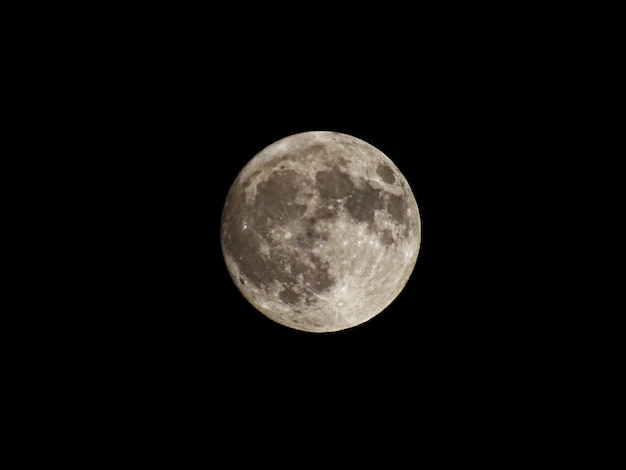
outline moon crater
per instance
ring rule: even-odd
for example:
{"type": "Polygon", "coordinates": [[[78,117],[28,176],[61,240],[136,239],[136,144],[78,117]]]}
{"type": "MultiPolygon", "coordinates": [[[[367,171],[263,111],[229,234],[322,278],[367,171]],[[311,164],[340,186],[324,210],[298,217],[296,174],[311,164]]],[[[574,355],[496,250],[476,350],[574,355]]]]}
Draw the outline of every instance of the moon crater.
{"type": "Polygon", "coordinates": [[[288,327],[311,332],[329,332],[353,327],[367,321],[387,307],[403,289],[416,263],[421,238],[419,213],[416,201],[404,176],[389,158],[373,146],[352,136],[334,132],[316,131],[292,135],[271,144],[249,161],[236,178],[227,196],[222,216],[221,235],[222,250],[228,271],[244,297],[261,312],[273,320],[288,327]]]}

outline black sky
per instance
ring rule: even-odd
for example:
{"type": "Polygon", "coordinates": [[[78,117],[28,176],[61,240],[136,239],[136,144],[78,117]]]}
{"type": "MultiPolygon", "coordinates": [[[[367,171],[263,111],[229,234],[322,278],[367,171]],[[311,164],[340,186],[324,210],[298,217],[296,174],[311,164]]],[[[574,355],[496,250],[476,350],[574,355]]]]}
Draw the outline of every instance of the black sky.
{"type": "MultiPolygon", "coordinates": [[[[444,5],[438,13],[378,5],[369,13],[364,5],[343,15],[333,7],[305,5],[272,13],[267,5],[232,4],[233,12],[202,5],[203,12],[156,7],[102,11],[69,22],[77,27],[61,28],[35,44],[45,62],[33,57],[33,108],[22,108],[48,131],[33,133],[32,140],[45,146],[39,161],[22,158],[40,173],[55,168],[51,192],[62,198],[40,201],[50,214],[34,237],[56,257],[37,274],[60,282],[48,292],[32,291],[32,297],[44,299],[44,307],[32,324],[47,339],[36,359],[49,373],[36,388],[37,395],[59,393],[91,427],[106,423],[104,446],[124,435],[129,447],[143,439],[151,444],[150,455],[156,455],[178,438],[183,450],[174,452],[177,462],[190,446],[204,461],[223,451],[229,459],[257,456],[248,444],[269,436],[269,459],[295,448],[299,460],[330,455],[329,448],[369,457],[379,449],[386,458],[401,451],[414,463],[431,442],[437,459],[453,455],[467,462],[467,453],[457,445],[475,436],[485,456],[511,439],[507,431],[525,421],[533,439],[543,428],[544,409],[561,399],[547,389],[570,354],[554,340],[564,337],[557,299],[546,305],[538,294],[551,291],[556,280],[550,257],[559,237],[545,237],[551,217],[578,197],[567,193],[547,207],[537,188],[559,175],[545,171],[561,153],[560,116],[576,109],[576,90],[570,91],[568,73],[554,73],[570,39],[558,33],[550,44],[540,34],[565,21],[560,11],[551,21],[540,10],[523,19],[522,13],[444,5]],[[223,261],[219,238],[221,212],[228,189],[242,167],[264,147],[291,134],[310,130],[331,130],[351,134],[381,149],[405,174],[418,203],[422,219],[422,241],[415,271],[399,297],[376,318],[351,330],[328,334],[303,333],[278,325],[257,312],[237,291],[223,261]],[[390,450],[378,444],[395,430],[390,450]],[[475,430],[487,426],[487,439],[475,430]]],[[[527,454],[525,435],[513,456],[527,454]]],[[[66,410],[52,398],[50,408],[66,410]]],[[[569,54],[578,58],[578,45],[569,54]]]]}
{"type": "Polygon", "coordinates": [[[536,288],[531,277],[516,282],[525,253],[518,236],[533,213],[514,188],[534,163],[528,139],[537,123],[524,117],[533,104],[529,87],[517,80],[502,50],[420,33],[416,39],[404,38],[403,48],[375,48],[375,41],[315,44],[288,50],[266,41],[227,47],[218,34],[197,42],[166,39],[161,46],[128,51],[124,66],[99,67],[110,72],[89,89],[79,109],[97,110],[98,121],[82,120],[80,136],[88,143],[90,162],[96,169],[85,185],[100,185],[98,205],[114,223],[95,227],[103,242],[96,245],[105,280],[91,298],[98,311],[84,343],[104,344],[103,362],[138,384],[160,385],[180,400],[187,394],[194,408],[208,396],[217,410],[222,403],[254,413],[292,410],[305,414],[317,409],[346,411],[361,398],[375,404],[368,409],[380,415],[407,414],[416,417],[429,402],[452,407],[476,384],[504,383],[533,348],[525,343],[525,332],[540,330],[540,318],[523,292],[536,288]],[[291,134],[310,130],[331,130],[351,134],[374,145],[393,160],[406,177],[418,202],[422,220],[422,241],[416,267],[405,289],[387,309],[370,321],[350,330],[329,334],[302,333],[274,323],[255,310],[237,291],[224,264],[219,238],[221,212],[228,189],[242,167],[264,147],[291,134]]]}
{"type": "MultiPolygon", "coordinates": [[[[290,56],[280,53],[264,55],[252,48],[226,57],[209,55],[198,63],[192,54],[171,55],[169,68],[156,61],[156,70],[141,68],[132,86],[125,82],[120,91],[124,107],[116,107],[118,96],[113,90],[103,105],[117,113],[110,124],[109,165],[118,165],[116,183],[135,192],[125,209],[130,224],[140,228],[132,246],[137,251],[139,286],[146,289],[146,296],[159,334],[175,333],[174,342],[203,350],[207,342],[219,344],[227,358],[240,353],[255,361],[269,348],[293,348],[305,355],[326,354],[327,348],[339,348],[342,354],[354,355],[352,348],[375,348],[390,362],[408,365],[425,354],[466,354],[475,340],[486,339],[485,327],[490,323],[496,297],[491,285],[498,279],[491,250],[502,247],[499,233],[508,231],[498,190],[506,184],[511,159],[518,150],[510,138],[515,133],[505,108],[515,105],[511,97],[485,80],[466,73],[472,61],[451,61],[416,49],[417,62],[363,52],[348,59],[341,53],[325,55],[312,51],[290,56]],[[317,336],[290,331],[263,318],[237,293],[223,262],[219,241],[219,219],[228,188],[244,164],[267,145],[292,133],[322,129],[348,133],[367,141],[387,154],[407,177],[421,210],[423,237],[416,268],[405,290],[387,310],[366,325],[340,334],[317,336]]],[[[265,367],[280,367],[267,358],[265,367]]]]}

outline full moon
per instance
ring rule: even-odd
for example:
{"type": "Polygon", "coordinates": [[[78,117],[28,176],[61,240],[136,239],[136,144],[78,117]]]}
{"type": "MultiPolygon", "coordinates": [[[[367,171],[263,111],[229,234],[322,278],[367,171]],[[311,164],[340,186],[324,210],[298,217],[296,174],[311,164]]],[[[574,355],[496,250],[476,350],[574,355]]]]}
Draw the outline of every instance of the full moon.
{"type": "Polygon", "coordinates": [[[353,136],[332,131],[309,131],[288,136],[265,147],[242,168],[227,194],[222,214],[220,240],[226,266],[233,281],[245,299],[264,315],[282,325],[299,330],[318,333],[331,332],[352,328],[371,319],[389,306],[405,287],[416,265],[421,237],[421,225],[417,202],[405,177],[391,159],[371,144],[353,136]]]}

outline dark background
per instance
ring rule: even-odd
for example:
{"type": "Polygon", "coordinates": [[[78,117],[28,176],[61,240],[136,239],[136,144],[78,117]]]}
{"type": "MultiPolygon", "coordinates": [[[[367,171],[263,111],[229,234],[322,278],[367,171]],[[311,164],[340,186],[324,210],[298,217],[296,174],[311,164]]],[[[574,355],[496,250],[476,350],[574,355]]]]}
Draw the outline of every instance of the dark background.
{"type": "Polygon", "coordinates": [[[303,428],[321,426],[340,443],[344,423],[366,443],[402,422],[436,438],[449,432],[449,422],[461,433],[468,433],[489,414],[494,431],[533,410],[533,404],[545,391],[541,386],[558,368],[561,351],[545,360],[555,329],[544,313],[555,305],[537,299],[552,287],[545,274],[550,268],[533,256],[545,208],[532,195],[543,179],[546,158],[555,148],[542,139],[553,131],[561,78],[549,72],[561,52],[532,44],[524,25],[516,30],[511,18],[496,23],[467,21],[463,12],[379,17],[378,11],[366,22],[324,13],[317,21],[307,11],[306,22],[262,21],[246,10],[251,22],[244,28],[225,14],[152,21],[145,11],[124,24],[124,14],[102,27],[90,42],[82,40],[93,25],[51,50],[52,62],[43,70],[50,78],[50,105],[40,119],[60,123],[63,131],[51,134],[46,144],[58,153],[75,156],[50,160],[73,184],[63,187],[75,231],[63,234],[78,259],[69,265],[74,279],[61,293],[70,292],[68,310],[77,314],[50,317],[70,341],[53,340],[66,351],[70,370],[87,390],[97,390],[103,414],[133,415],[141,425],[199,426],[233,439],[245,432],[263,436],[269,423],[280,421],[280,437],[297,439],[303,428]],[[231,280],[223,260],[219,238],[221,212],[228,189],[243,166],[264,147],[291,134],[310,130],[331,130],[351,134],[374,145],[394,161],[406,177],[418,202],[422,220],[422,240],[416,267],[405,289],[385,311],[363,325],[339,333],[313,334],[288,329],[262,316],[242,297],[231,280]]]}
{"type": "MultiPolygon", "coordinates": [[[[348,387],[344,393],[362,395],[372,387],[392,390],[393,395],[420,391],[423,381],[446,384],[446,394],[466,380],[492,379],[525,354],[514,346],[520,342],[525,318],[518,313],[524,299],[512,294],[511,266],[520,255],[510,237],[518,228],[517,200],[511,199],[509,186],[518,175],[511,162],[520,162],[524,144],[517,111],[522,105],[518,90],[504,78],[494,83],[492,76],[503,68],[461,52],[462,44],[429,52],[427,48],[405,47],[401,56],[389,56],[384,49],[373,53],[368,44],[289,51],[248,45],[224,58],[175,55],[168,64],[143,77],[130,91],[123,81],[125,102],[110,125],[117,151],[114,182],[123,186],[125,223],[119,240],[128,256],[120,266],[124,299],[119,321],[129,329],[124,345],[155,367],[186,375],[198,371],[222,384],[239,377],[267,390],[301,387],[317,389],[308,399],[330,399],[335,388],[348,387]],[[345,132],[369,142],[387,154],[406,175],[421,210],[423,237],[416,268],[405,289],[391,306],[370,322],[348,331],[331,334],[306,334],[277,325],[252,308],[234,287],[223,261],[219,239],[221,210],[230,184],[247,161],[272,142],[297,132],[321,129],[345,132]]],[[[286,392],[289,400],[299,401],[298,392],[286,392]]],[[[429,388],[433,398],[445,391],[429,388]]]]}
{"type": "Polygon", "coordinates": [[[103,204],[115,203],[115,226],[104,231],[111,236],[103,250],[119,271],[111,285],[113,303],[119,302],[119,331],[124,347],[143,349],[182,368],[215,370],[238,374],[269,374],[282,382],[316,373],[342,381],[354,374],[364,381],[393,377],[401,381],[422,373],[434,379],[448,369],[475,375],[477,368],[500,369],[517,356],[510,345],[519,340],[521,297],[509,295],[511,266],[521,257],[517,235],[523,228],[524,211],[514,187],[531,163],[527,137],[538,121],[524,118],[533,105],[533,82],[520,70],[515,41],[502,46],[478,35],[473,40],[401,30],[396,38],[382,42],[366,35],[326,42],[302,40],[295,48],[287,47],[289,34],[235,43],[203,30],[181,31],[148,44],[144,38],[120,45],[110,62],[96,61],[82,72],[88,79],[80,84],[88,90],[83,106],[101,114],[87,134],[99,155],[96,177],[104,184],[103,204]],[[421,210],[423,237],[416,268],[404,291],[388,309],[366,324],[349,331],[324,335],[305,334],[278,326],[254,310],[237,291],[226,270],[219,242],[220,215],[228,189],[242,166],[268,144],[294,133],[321,129],[345,132],[367,141],[387,154],[407,176],[421,210]]]}
{"type": "Polygon", "coordinates": [[[8,36],[8,49],[18,60],[7,68],[7,97],[18,103],[5,124],[23,173],[4,174],[18,188],[6,194],[9,211],[23,198],[32,202],[28,210],[17,209],[25,223],[6,226],[24,234],[24,248],[7,244],[6,251],[20,259],[20,270],[8,271],[10,280],[22,288],[14,294],[20,331],[6,327],[8,367],[20,372],[6,381],[24,403],[9,400],[22,428],[67,457],[77,449],[98,460],[133,454],[139,459],[214,461],[218,458],[277,461],[295,452],[290,468],[345,453],[352,464],[359,457],[394,468],[419,460],[534,460],[550,449],[559,460],[592,428],[581,421],[581,402],[600,416],[585,389],[601,382],[580,373],[609,362],[588,353],[595,348],[586,327],[599,312],[597,306],[578,306],[579,293],[562,273],[586,280],[590,275],[577,261],[597,257],[597,247],[581,235],[580,226],[595,227],[597,207],[584,201],[603,177],[570,177],[570,167],[587,168],[601,152],[586,125],[601,113],[585,111],[583,102],[616,103],[609,93],[603,94],[603,63],[616,63],[601,41],[616,43],[602,16],[590,20],[608,32],[596,36],[584,11],[567,8],[455,5],[397,7],[377,4],[341,12],[338,4],[285,6],[235,3],[217,8],[162,5],[81,8],[52,5],[31,8],[8,36]],[[406,176],[419,205],[422,221],[421,249],[412,277],[398,298],[376,318],[350,330],[329,334],[309,334],[285,328],[264,317],[242,298],[226,270],[219,241],[220,217],[228,189],[242,167],[264,147],[293,133],[321,129],[345,132],[369,142],[389,156],[406,176]]]}

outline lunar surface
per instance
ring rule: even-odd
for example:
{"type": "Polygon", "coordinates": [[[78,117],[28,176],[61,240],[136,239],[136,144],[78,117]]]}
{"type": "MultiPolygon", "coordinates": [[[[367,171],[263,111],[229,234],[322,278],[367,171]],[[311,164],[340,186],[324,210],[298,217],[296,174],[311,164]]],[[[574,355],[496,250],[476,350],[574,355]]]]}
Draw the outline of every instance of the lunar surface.
{"type": "Polygon", "coordinates": [[[264,148],[245,165],[231,186],[224,205],[221,224],[221,244],[226,266],[239,291],[256,309],[279,324],[299,330],[321,333],[348,329],[366,322],[381,312],[393,302],[405,286],[416,264],[420,244],[421,230],[418,206],[406,178],[387,156],[369,143],[349,135],[330,131],[311,131],[288,136],[264,148]]]}

